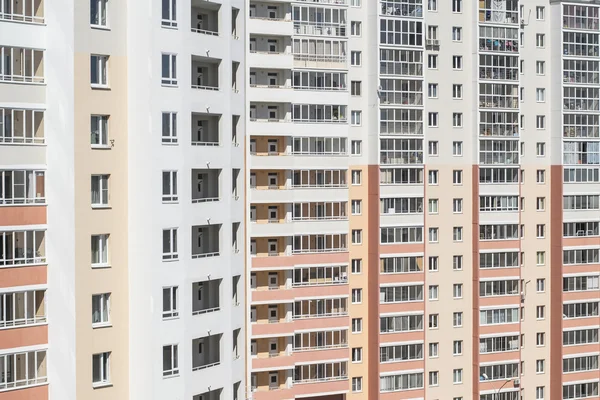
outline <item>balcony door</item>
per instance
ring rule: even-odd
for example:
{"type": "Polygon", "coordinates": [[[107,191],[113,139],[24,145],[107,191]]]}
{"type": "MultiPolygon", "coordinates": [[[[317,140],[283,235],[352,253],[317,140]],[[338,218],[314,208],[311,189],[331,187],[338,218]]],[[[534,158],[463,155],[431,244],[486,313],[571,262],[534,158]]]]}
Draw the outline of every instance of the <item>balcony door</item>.
{"type": "Polygon", "coordinates": [[[204,79],[204,68],[202,67],[197,67],[196,82],[197,86],[205,86],[204,79]]]}

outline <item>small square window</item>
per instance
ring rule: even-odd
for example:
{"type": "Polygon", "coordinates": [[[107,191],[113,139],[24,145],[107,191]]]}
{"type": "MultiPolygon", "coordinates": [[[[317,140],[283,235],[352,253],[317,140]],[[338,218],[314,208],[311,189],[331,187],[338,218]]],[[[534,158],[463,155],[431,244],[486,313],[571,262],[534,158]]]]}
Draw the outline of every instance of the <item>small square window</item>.
{"type": "Polygon", "coordinates": [[[431,127],[438,127],[438,113],[436,112],[429,112],[428,115],[428,126],[431,127]]]}
{"type": "Polygon", "coordinates": [[[453,241],[456,242],[462,242],[463,240],[463,228],[461,227],[453,227],[453,241]]]}
{"type": "Polygon", "coordinates": [[[108,88],[108,71],[109,55],[91,55],[91,86],[93,87],[108,88]]]}
{"type": "Polygon", "coordinates": [[[453,184],[458,185],[462,185],[463,181],[462,182],[463,175],[463,171],[461,170],[454,170],[453,173],[453,184]]]}
{"type": "Polygon", "coordinates": [[[453,327],[462,327],[463,313],[461,312],[454,312],[453,315],[453,327]]]}
{"type": "Polygon", "coordinates": [[[360,21],[351,21],[351,36],[355,36],[357,37],[361,36],[362,32],[362,26],[360,21]]]}
{"type": "Polygon", "coordinates": [[[545,46],[545,35],[543,34],[538,34],[540,33],[536,34],[536,47],[539,48],[544,48],[545,46]]]}
{"type": "Polygon", "coordinates": [[[439,203],[438,199],[429,199],[428,202],[428,210],[429,214],[438,214],[439,210],[439,203]]]}
{"type": "Polygon", "coordinates": [[[428,230],[429,236],[429,242],[432,243],[437,243],[438,241],[438,229],[437,227],[435,228],[429,228],[429,232],[428,230]]]}
{"type": "Polygon", "coordinates": [[[462,270],[463,268],[463,256],[461,255],[454,255],[453,258],[453,270],[458,271],[462,270]]]}
{"type": "Polygon", "coordinates": [[[362,92],[362,82],[360,81],[351,81],[351,95],[354,96],[361,96],[362,92]]]}
{"type": "Polygon", "coordinates": [[[431,98],[438,98],[438,84],[436,83],[431,83],[429,84],[428,85],[428,97],[431,98]]]}
{"type": "Polygon", "coordinates": [[[362,122],[362,111],[358,110],[352,110],[351,113],[351,125],[354,126],[361,126],[362,122]]]}
{"type": "Polygon", "coordinates": [[[453,298],[455,299],[459,299],[463,297],[463,285],[461,284],[454,284],[453,287],[453,298]]]}
{"type": "Polygon", "coordinates": [[[428,298],[430,301],[434,301],[438,300],[439,285],[430,285],[428,289],[428,298]]]}
{"type": "Polygon", "coordinates": [[[460,27],[452,27],[452,41],[457,42],[461,42],[462,40],[462,28],[460,27]]]}
{"type": "Polygon", "coordinates": [[[545,61],[536,61],[536,74],[539,75],[545,75],[545,61]]]}
{"type": "Polygon", "coordinates": [[[358,170],[352,170],[351,176],[352,180],[352,185],[361,185],[362,175],[362,171],[358,170]]]}
{"type": "Polygon", "coordinates": [[[431,170],[429,171],[428,172],[428,183],[431,185],[437,185],[438,183],[438,170],[431,170]]]}
{"type": "Polygon", "coordinates": [[[463,114],[461,113],[453,113],[453,127],[462,127],[463,125],[463,114]]]}

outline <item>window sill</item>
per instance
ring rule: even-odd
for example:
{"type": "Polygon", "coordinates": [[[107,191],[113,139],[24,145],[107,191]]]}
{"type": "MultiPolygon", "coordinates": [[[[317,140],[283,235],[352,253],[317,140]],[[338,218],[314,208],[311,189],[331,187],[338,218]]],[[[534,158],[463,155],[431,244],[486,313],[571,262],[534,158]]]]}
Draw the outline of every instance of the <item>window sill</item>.
{"type": "Polygon", "coordinates": [[[102,204],[96,205],[92,204],[91,207],[93,209],[110,209],[113,208],[109,205],[100,205],[102,204]]]}
{"type": "Polygon", "coordinates": [[[178,88],[178,84],[173,84],[161,83],[162,88],[163,87],[174,88],[178,88]]]}
{"type": "Polygon", "coordinates": [[[112,323],[111,322],[107,322],[105,323],[100,323],[92,324],[92,328],[95,329],[108,328],[112,327],[112,323]]]}
{"type": "Polygon", "coordinates": [[[94,389],[98,389],[102,388],[111,387],[113,386],[112,382],[96,382],[98,383],[93,383],[92,386],[94,389]]]}
{"type": "Polygon", "coordinates": [[[111,90],[110,86],[107,85],[91,84],[91,89],[94,90],[98,90],[109,91],[111,90]]]}
{"type": "Polygon", "coordinates": [[[163,379],[167,379],[176,378],[180,376],[179,372],[169,375],[165,376],[163,376],[163,379]]]}
{"type": "Polygon", "coordinates": [[[102,25],[90,24],[90,28],[93,29],[105,31],[109,31],[111,30],[110,26],[106,25],[102,25]]]}
{"type": "Polygon", "coordinates": [[[109,264],[92,264],[91,267],[93,269],[104,269],[111,268],[111,265],[109,264]]]}
{"type": "Polygon", "coordinates": [[[111,148],[111,146],[110,145],[96,144],[91,144],[91,148],[93,149],[102,150],[110,150],[111,148]]]}
{"type": "Polygon", "coordinates": [[[179,261],[179,258],[172,258],[168,259],[163,259],[162,262],[174,262],[179,261]]]}
{"type": "Polygon", "coordinates": [[[162,320],[165,321],[174,320],[179,319],[179,316],[164,317],[163,315],[162,320]]]}

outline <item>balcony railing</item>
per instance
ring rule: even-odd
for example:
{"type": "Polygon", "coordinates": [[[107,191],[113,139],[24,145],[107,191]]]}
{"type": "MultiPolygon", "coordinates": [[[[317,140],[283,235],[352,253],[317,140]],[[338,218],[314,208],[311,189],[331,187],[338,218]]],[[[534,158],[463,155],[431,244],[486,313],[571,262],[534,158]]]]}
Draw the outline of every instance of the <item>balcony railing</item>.
{"type": "Polygon", "coordinates": [[[326,23],[308,22],[294,21],[294,34],[299,35],[329,36],[336,37],[343,37],[347,36],[346,32],[346,28],[345,24],[326,23]]]}
{"type": "Polygon", "coordinates": [[[220,90],[218,86],[199,85],[191,85],[191,88],[194,89],[205,90],[214,91],[218,91],[220,90]]]}
{"type": "Polygon", "coordinates": [[[201,198],[193,199],[192,200],[193,205],[194,203],[211,202],[219,201],[221,199],[218,197],[209,197],[205,198],[201,198]]]}
{"type": "Polygon", "coordinates": [[[44,83],[44,74],[43,65],[44,51],[35,49],[27,48],[6,47],[2,46],[0,49],[0,58],[2,61],[0,64],[0,81],[26,83],[44,83]]]}
{"type": "Polygon", "coordinates": [[[218,251],[216,252],[210,252],[204,253],[192,254],[192,259],[204,258],[209,257],[219,256],[220,253],[218,251]]]}
{"type": "Polygon", "coordinates": [[[22,1],[14,0],[5,0],[0,5],[0,20],[5,20],[17,22],[22,22],[38,24],[44,24],[43,7],[43,0],[26,0],[22,1]]]}
{"type": "Polygon", "coordinates": [[[193,33],[197,33],[202,34],[213,36],[219,36],[219,32],[215,31],[208,30],[195,28],[191,28],[191,30],[193,33]]]}
{"type": "Polygon", "coordinates": [[[300,1],[314,3],[327,4],[342,5],[346,5],[349,3],[345,0],[301,0],[297,0],[300,1]]]}
{"type": "Polygon", "coordinates": [[[220,365],[220,361],[216,361],[218,362],[215,362],[208,364],[195,367],[192,368],[192,371],[196,371],[208,368],[215,366],[220,365]]]}

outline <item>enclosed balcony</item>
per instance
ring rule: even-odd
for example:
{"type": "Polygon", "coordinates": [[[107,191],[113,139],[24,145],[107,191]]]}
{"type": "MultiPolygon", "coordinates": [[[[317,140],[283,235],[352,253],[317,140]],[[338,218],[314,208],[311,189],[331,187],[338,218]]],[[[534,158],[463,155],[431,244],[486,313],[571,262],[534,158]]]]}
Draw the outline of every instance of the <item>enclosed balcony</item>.
{"type": "Polygon", "coordinates": [[[335,266],[317,266],[295,267],[293,275],[293,287],[295,287],[329,285],[334,285],[347,284],[348,280],[347,265],[339,265],[335,266]]]}
{"type": "Polygon", "coordinates": [[[222,334],[216,334],[202,337],[192,340],[192,349],[193,353],[192,358],[192,370],[195,371],[212,367],[219,365],[221,360],[221,350],[222,334]]]}
{"type": "MultiPolygon", "coordinates": [[[[23,350],[19,352],[8,352],[4,351],[0,356],[0,392],[13,389],[20,389],[40,385],[48,382],[47,369],[47,352],[44,348],[43,350],[23,350]]],[[[21,395],[27,397],[34,394],[21,390],[3,394],[2,397],[13,398],[21,395]]]]}
{"type": "Polygon", "coordinates": [[[294,26],[294,35],[324,36],[343,37],[347,36],[346,28],[347,24],[347,17],[346,19],[347,10],[343,8],[331,8],[309,5],[294,5],[292,11],[294,26]]]}
{"type": "Polygon", "coordinates": [[[219,15],[221,4],[202,0],[192,0],[191,5],[191,28],[192,32],[202,34],[215,36],[219,36],[219,15]]]}
{"type": "Polygon", "coordinates": [[[214,280],[210,280],[197,282],[192,283],[192,314],[196,315],[218,311],[220,308],[220,290],[222,279],[218,279],[214,280]]]}
{"type": "Polygon", "coordinates": [[[220,253],[220,246],[219,248],[221,224],[217,224],[211,225],[192,226],[192,241],[191,245],[192,249],[192,259],[218,256],[220,253]]]}
{"type": "Polygon", "coordinates": [[[7,0],[0,3],[0,20],[6,20],[18,22],[23,22],[39,24],[44,24],[44,0],[7,0]]]}
{"type": "Polygon", "coordinates": [[[324,381],[346,380],[348,379],[347,372],[347,361],[339,361],[335,362],[319,363],[306,365],[296,366],[294,372],[294,383],[308,383],[324,381]]]}
{"type": "Polygon", "coordinates": [[[294,170],[292,172],[293,178],[291,188],[343,188],[347,187],[346,170],[294,170]]]}
{"type": "Polygon", "coordinates": [[[18,327],[38,324],[46,322],[45,290],[33,290],[22,292],[14,292],[0,293],[0,328],[18,327]]]}
{"type": "Polygon", "coordinates": [[[479,22],[482,23],[505,24],[519,24],[518,5],[518,0],[479,0],[479,22]]]}
{"type": "Polygon", "coordinates": [[[45,142],[44,131],[44,110],[22,109],[0,108],[0,144],[6,143],[11,144],[42,144],[45,142]]]}
{"type": "Polygon", "coordinates": [[[28,230],[26,231],[0,231],[0,268],[7,266],[23,266],[28,265],[41,264],[46,262],[45,249],[45,231],[41,230],[28,230]]]}
{"type": "Polygon", "coordinates": [[[220,142],[220,122],[221,116],[220,114],[198,113],[192,113],[191,120],[191,144],[194,146],[218,146],[220,142]]]}
{"type": "Polygon", "coordinates": [[[317,318],[348,315],[348,298],[345,297],[341,298],[312,299],[295,301],[293,313],[293,319],[317,318]]]}
{"type": "Polygon", "coordinates": [[[192,169],[191,178],[192,199],[192,203],[210,202],[219,200],[219,184],[221,172],[221,169],[192,169]]]}
{"type": "Polygon", "coordinates": [[[215,58],[192,55],[191,68],[191,74],[192,89],[219,91],[220,86],[219,77],[219,72],[221,60],[215,58]]]}
{"type": "Polygon", "coordinates": [[[40,83],[44,83],[44,51],[36,49],[16,47],[0,46],[0,58],[2,61],[0,64],[0,82],[40,83]]]}
{"type": "Polygon", "coordinates": [[[347,244],[347,234],[343,234],[314,234],[296,235],[293,237],[292,254],[316,253],[347,252],[348,251],[347,244]]]}
{"type": "Polygon", "coordinates": [[[348,348],[348,329],[340,329],[338,330],[296,333],[294,336],[293,347],[293,351],[316,350],[338,348],[348,348]]]}
{"type": "Polygon", "coordinates": [[[44,171],[21,170],[6,170],[0,172],[0,205],[33,204],[45,204],[45,175],[44,171]]]}

